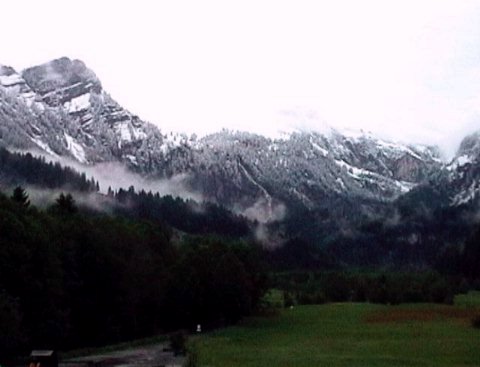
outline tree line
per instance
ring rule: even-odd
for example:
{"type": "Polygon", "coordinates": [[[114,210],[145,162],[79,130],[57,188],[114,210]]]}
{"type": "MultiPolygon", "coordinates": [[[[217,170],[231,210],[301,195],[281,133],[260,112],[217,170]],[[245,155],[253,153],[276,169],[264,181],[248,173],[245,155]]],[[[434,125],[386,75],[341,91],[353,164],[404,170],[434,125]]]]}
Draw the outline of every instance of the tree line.
{"type": "Polygon", "coordinates": [[[385,304],[392,304],[424,302],[452,304],[454,295],[461,291],[459,282],[452,278],[447,278],[434,271],[426,271],[398,272],[377,270],[368,272],[350,269],[342,271],[338,270],[332,271],[292,271],[273,274],[270,285],[283,292],[284,304],[287,306],[295,304],[321,304],[329,302],[365,302],[385,304]]]}
{"type": "Polygon", "coordinates": [[[330,270],[334,268],[355,268],[384,269],[392,271],[413,270],[435,270],[444,275],[473,278],[480,275],[473,270],[467,275],[466,268],[480,268],[480,263],[476,260],[476,255],[468,256],[467,252],[476,253],[473,244],[465,245],[472,242],[480,225],[478,218],[479,199],[460,205],[452,206],[447,189],[425,186],[421,186],[400,197],[369,216],[356,218],[350,221],[336,218],[327,210],[323,212],[296,208],[289,210],[283,222],[271,224],[287,234],[286,245],[273,251],[270,256],[276,269],[330,270]],[[474,266],[468,262],[474,261],[474,266]]]}
{"type": "Polygon", "coordinates": [[[92,178],[88,179],[84,173],[80,173],[69,167],[64,167],[58,162],[47,162],[44,157],[35,157],[30,153],[12,153],[5,149],[0,147],[0,180],[2,184],[15,186],[20,185],[34,185],[39,187],[48,189],[63,188],[64,190],[84,192],[94,192],[98,191],[99,187],[98,181],[92,178]]]}
{"type": "Polygon", "coordinates": [[[247,243],[205,236],[188,238],[179,244],[173,241],[171,228],[158,222],[128,219],[124,217],[86,213],[78,209],[73,196],[62,194],[51,207],[43,211],[29,204],[27,194],[21,189],[15,191],[11,197],[0,194],[0,357],[34,348],[66,349],[83,346],[96,346],[150,335],[178,328],[193,328],[196,324],[215,325],[230,323],[252,312],[257,306],[266,286],[264,272],[257,247],[247,243]]]}
{"type": "Polygon", "coordinates": [[[110,210],[117,215],[121,215],[126,217],[159,221],[166,223],[173,227],[185,232],[192,234],[205,234],[212,233],[233,238],[245,238],[251,236],[251,227],[254,225],[248,221],[245,217],[235,214],[221,206],[216,204],[207,202],[199,203],[190,199],[183,199],[179,197],[174,197],[170,195],[162,196],[158,193],[147,192],[144,190],[136,191],[134,186],[130,186],[127,190],[120,188],[118,191],[108,190],[108,197],[114,200],[114,205],[110,210]]]}

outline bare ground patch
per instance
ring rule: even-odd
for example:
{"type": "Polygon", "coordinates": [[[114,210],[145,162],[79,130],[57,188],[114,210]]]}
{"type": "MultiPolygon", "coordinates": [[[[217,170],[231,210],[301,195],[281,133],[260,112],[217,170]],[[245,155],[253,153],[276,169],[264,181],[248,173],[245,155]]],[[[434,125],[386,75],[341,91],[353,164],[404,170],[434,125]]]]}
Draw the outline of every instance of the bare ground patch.
{"type": "Polygon", "coordinates": [[[476,309],[463,309],[450,306],[438,306],[431,308],[422,308],[412,309],[391,307],[381,310],[377,310],[369,312],[363,318],[366,323],[396,323],[403,322],[426,321],[431,321],[443,319],[453,319],[461,321],[469,321],[476,316],[480,315],[480,310],[476,309]]]}

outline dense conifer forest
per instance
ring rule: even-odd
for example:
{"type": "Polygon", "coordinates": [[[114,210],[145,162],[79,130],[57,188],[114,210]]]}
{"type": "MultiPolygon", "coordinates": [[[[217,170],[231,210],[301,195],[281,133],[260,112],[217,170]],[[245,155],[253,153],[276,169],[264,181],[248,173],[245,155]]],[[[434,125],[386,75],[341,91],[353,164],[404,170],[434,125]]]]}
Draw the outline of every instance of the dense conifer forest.
{"type": "Polygon", "coordinates": [[[93,179],[88,180],[85,174],[81,174],[69,167],[64,167],[59,163],[47,162],[44,157],[35,157],[30,153],[20,154],[22,153],[12,153],[5,149],[0,147],[0,182],[3,186],[12,185],[33,185],[39,187],[48,189],[63,188],[64,190],[84,192],[93,192],[98,191],[98,183],[93,179]]]}
{"type": "Polygon", "coordinates": [[[254,246],[239,241],[231,242],[214,237],[197,237],[173,244],[171,227],[144,220],[132,220],[117,216],[95,215],[78,211],[72,195],[61,195],[47,211],[42,211],[30,205],[18,195],[10,198],[0,194],[0,324],[0,354],[12,353],[31,348],[58,348],[63,349],[116,342],[179,328],[192,329],[196,324],[217,325],[229,323],[251,313],[256,307],[265,289],[265,278],[258,251],[254,246]]]}

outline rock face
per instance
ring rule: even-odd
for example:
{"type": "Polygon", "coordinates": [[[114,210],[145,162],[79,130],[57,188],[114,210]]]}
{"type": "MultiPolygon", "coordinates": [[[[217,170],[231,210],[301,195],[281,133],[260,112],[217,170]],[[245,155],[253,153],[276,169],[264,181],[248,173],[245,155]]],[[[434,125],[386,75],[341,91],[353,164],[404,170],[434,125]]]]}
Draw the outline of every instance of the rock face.
{"type": "Polygon", "coordinates": [[[51,107],[58,107],[68,103],[70,107],[73,100],[89,93],[101,93],[102,88],[100,82],[94,73],[86,68],[85,64],[78,60],[71,60],[67,58],[61,58],[45,64],[26,69],[21,75],[26,82],[41,98],[46,103],[51,107]]]}
{"type": "Polygon", "coordinates": [[[480,157],[480,132],[476,132],[472,134],[465,137],[462,141],[456,155],[456,160],[460,157],[466,157],[471,160],[480,157]]]}
{"type": "Polygon", "coordinates": [[[395,161],[393,168],[393,174],[394,178],[404,181],[411,182],[418,182],[424,180],[426,175],[427,169],[426,165],[423,160],[419,157],[408,155],[406,155],[395,161]]]}
{"type": "Polygon", "coordinates": [[[480,132],[476,132],[463,139],[455,157],[447,167],[447,174],[446,179],[449,190],[449,200],[452,205],[460,205],[474,202],[480,198],[480,132]]]}
{"type": "Polygon", "coordinates": [[[147,160],[150,155],[163,159],[170,143],[155,126],[142,121],[136,116],[124,109],[104,91],[98,78],[81,61],[63,58],[27,69],[21,73],[17,73],[11,68],[6,69],[9,75],[0,79],[0,125],[3,129],[2,140],[5,145],[21,148],[38,148],[52,155],[67,156],[85,164],[108,161],[134,162],[142,157],[147,160]]]}
{"type": "Polygon", "coordinates": [[[13,68],[0,66],[0,143],[6,146],[24,149],[37,149],[52,155],[68,157],[89,165],[101,162],[121,162],[136,172],[153,177],[169,177],[181,174],[190,188],[202,194],[205,199],[221,203],[260,220],[273,219],[282,215],[285,204],[315,208],[328,202],[335,203],[343,199],[383,202],[392,200],[425,180],[442,166],[436,147],[412,146],[383,141],[370,134],[343,132],[332,129],[326,133],[300,132],[291,134],[281,139],[272,139],[254,134],[224,131],[198,139],[171,133],[163,133],[155,126],[124,109],[104,91],[98,77],[80,61],[61,58],[17,73],[13,68]]]}

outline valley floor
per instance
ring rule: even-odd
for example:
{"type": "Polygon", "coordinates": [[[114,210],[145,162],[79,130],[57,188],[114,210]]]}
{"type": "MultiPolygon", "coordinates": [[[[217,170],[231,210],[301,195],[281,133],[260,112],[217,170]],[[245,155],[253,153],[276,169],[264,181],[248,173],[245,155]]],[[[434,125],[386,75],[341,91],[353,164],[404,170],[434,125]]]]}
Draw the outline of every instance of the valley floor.
{"type": "Polygon", "coordinates": [[[255,367],[276,366],[280,367],[325,366],[435,366],[480,366],[480,330],[472,327],[471,321],[474,316],[480,314],[480,293],[456,297],[455,306],[424,304],[414,304],[395,306],[390,306],[367,304],[335,304],[304,306],[297,306],[292,309],[282,309],[279,315],[266,318],[254,318],[247,320],[240,325],[221,330],[198,337],[192,342],[192,348],[196,351],[201,367],[230,366],[255,367]]]}

